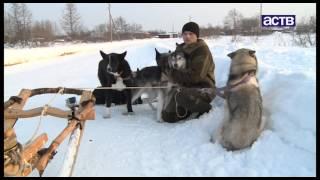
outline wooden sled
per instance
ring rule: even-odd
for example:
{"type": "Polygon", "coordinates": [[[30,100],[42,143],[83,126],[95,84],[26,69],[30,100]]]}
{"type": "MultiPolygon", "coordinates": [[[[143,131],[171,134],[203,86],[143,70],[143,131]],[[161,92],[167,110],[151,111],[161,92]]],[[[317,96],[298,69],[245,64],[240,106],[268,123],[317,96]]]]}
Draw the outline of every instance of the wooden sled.
{"type": "MultiPolygon", "coordinates": [[[[95,120],[95,112],[94,107],[95,103],[95,99],[91,91],[67,88],[40,88],[38,89],[22,89],[19,95],[10,97],[10,99],[4,103],[4,176],[28,176],[34,169],[38,170],[41,176],[48,164],[55,154],[58,147],[68,135],[80,132],[80,137],[75,146],[77,154],[78,150],[85,125],[86,120],[95,120]],[[22,147],[20,143],[16,139],[16,135],[14,129],[13,129],[16,122],[19,118],[26,118],[40,116],[42,113],[60,118],[64,118],[68,120],[67,126],[63,129],[59,135],[53,140],[48,148],[43,148],[44,144],[49,140],[46,133],[41,134],[30,143],[22,147]],[[79,105],[75,108],[66,111],[56,108],[47,106],[43,107],[40,107],[28,110],[22,110],[27,100],[32,96],[50,93],[57,93],[62,91],[63,94],[75,94],[81,96],[79,105]]],[[[72,167],[68,173],[64,176],[71,176],[74,163],[73,163],[72,167]]],[[[76,158],[76,153],[71,160],[71,161],[75,162],[76,158]]]]}

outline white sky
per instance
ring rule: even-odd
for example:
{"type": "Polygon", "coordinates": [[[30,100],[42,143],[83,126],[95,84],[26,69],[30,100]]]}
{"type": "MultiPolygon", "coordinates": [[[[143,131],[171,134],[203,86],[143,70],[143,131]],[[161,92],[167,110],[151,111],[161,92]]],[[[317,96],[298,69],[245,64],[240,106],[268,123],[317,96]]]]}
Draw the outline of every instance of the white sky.
{"type": "MultiPolygon", "coordinates": [[[[113,17],[122,16],[130,23],[134,22],[142,25],[144,30],[149,30],[160,29],[171,32],[174,27],[174,31],[180,31],[184,23],[188,22],[190,15],[192,21],[196,22],[200,25],[206,26],[209,23],[213,25],[222,25],[224,17],[226,16],[229,10],[235,8],[241,12],[245,17],[249,17],[259,13],[260,7],[260,3],[202,3],[196,4],[198,3],[111,3],[111,12],[113,17]]],[[[263,3],[263,14],[290,14],[295,15],[298,21],[303,17],[308,17],[316,14],[316,3],[263,3]]],[[[94,26],[108,21],[108,8],[107,3],[76,3],[77,8],[82,18],[82,24],[91,30],[94,26]]],[[[57,22],[60,26],[60,20],[65,3],[27,3],[28,8],[31,10],[34,20],[51,20],[57,22]]],[[[5,8],[7,8],[9,4],[5,4],[5,8]]]]}

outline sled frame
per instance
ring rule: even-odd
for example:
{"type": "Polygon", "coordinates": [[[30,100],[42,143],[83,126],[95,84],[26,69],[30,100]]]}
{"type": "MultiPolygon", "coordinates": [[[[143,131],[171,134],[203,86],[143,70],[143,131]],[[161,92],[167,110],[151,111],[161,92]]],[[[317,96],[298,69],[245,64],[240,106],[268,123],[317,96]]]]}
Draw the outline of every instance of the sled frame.
{"type": "MultiPolygon", "coordinates": [[[[94,106],[95,102],[95,98],[90,91],[68,88],[57,87],[59,88],[49,88],[27,89],[22,89],[18,96],[12,96],[9,100],[4,103],[4,139],[5,147],[8,139],[15,137],[14,126],[19,118],[26,118],[40,116],[44,107],[40,107],[28,110],[23,110],[24,105],[29,98],[38,95],[53,93],[58,93],[62,89],[64,94],[73,94],[80,95],[79,107],[72,116],[72,110],[64,110],[53,107],[46,107],[45,115],[49,115],[60,118],[64,118],[68,120],[68,124],[54,140],[53,140],[48,148],[42,148],[42,146],[49,140],[46,133],[41,134],[30,143],[25,146],[20,154],[23,166],[19,167],[19,171],[17,171],[17,165],[11,164],[7,165],[4,169],[5,174],[11,174],[11,176],[27,176],[36,168],[39,172],[41,176],[50,161],[53,157],[60,144],[64,141],[64,139],[78,128],[80,128],[80,140],[84,130],[86,120],[95,120],[95,111],[94,106]],[[40,152],[41,148],[45,151],[40,152]]],[[[76,146],[78,153],[79,144],[76,146]]]]}

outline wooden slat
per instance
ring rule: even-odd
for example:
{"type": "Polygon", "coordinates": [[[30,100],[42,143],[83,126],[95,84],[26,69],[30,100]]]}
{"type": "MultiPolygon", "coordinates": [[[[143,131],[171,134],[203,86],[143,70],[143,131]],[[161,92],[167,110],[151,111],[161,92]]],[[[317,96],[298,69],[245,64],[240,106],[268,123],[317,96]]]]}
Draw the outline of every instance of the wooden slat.
{"type": "MultiPolygon", "coordinates": [[[[58,93],[61,88],[62,87],[57,87],[59,88],[43,88],[33,89],[30,97],[37,95],[51,93],[58,93]]],[[[68,88],[64,88],[63,93],[64,94],[74,94],[81,95],[83,91],[83,90],[68,88]]]]}
{"type": "MultiPolygon", "coordinates": [[[[10,111],[10,108],[17,109],[18,109],[22,110],[27,100],[30,96],[31,95],[31,91],[27,89],[22,89],[19,94],[19,97],[23,98],[21,99],[23,100],[19,103],[15,103],[9,107],[9,108],[4,111],[5,114],[9,109],[10,111]]],[[[16,118],[12,118],[8,119],[5,119],[4,124],[4,131],[5,131],[9,128],[13,128],[14,125],[18,119],[16,118]]]]}
{"type": "MultiPolygon", "coordinates": [[[[36,116],[40,116],[44,107],[38,107],[40,108],[36,108],[28,110],[13,109],[11,108],[7,110],[4,114],[5,119],[9,119],[24,118],[28,118],[36,116]]],[[[65,111],[58,108],[50,107],[48,107],[45,113],[45,115],[49,115],[61,118],[67,118],[72,114],[70,110],[65,111]]]]}
{"type": "Polygon", "coordinates": [[[22,155],[23,159],[28,162],[40,149],[40,148],[44,146],[44,144],[48,141],[48,137],[46,133],[44,133],[40,135],[33,141],[25,147],[24,148],[22,155]]]}
{"type": "Polygon", "coordinates": [[[78,123],[77,120],[72,120],[68,125],[53,141],[50,145],[47,151],[40,159],[36,166],[36,167],[40,173],[41,174],[42,174],[48,163],[50,159],[51,154],[55,151],[65,138],[73,131],[77,124],[78,123]]]}
{"type": "MultiPolygon", "coordinates": [[[[57,93],[62,88],[41,88],[32,90],[24,89],[21,90],[19,96],[23,100],[19,103],[15,102],[7,102],[7,108],[4,112],[5,116],[5,123],[5,136],[9,136],[11,132],[10,130],[14,125],[19,118],[24,118],[38,116],[42,113],[43,107],[33,109],[29,110],[22,110],[28,98],[36,95],[48,93],[57,93]]],[[[76,89],[65,88],[63,92],[65,94],[76,94],[81,95],[80,102],[80,106],[76,113],[76,117],[81,121],[81,128],[80,141],[84,130],[85,120],[95,120],[95,112],[94,107],[95,99],[91,91],[87,91],[76,89]]],[[[55,151],[66,137],[73,131],[77,128],[78,120],[75,118],[68,122],[67,126],[55,139],[50,145],[48,149],[45,154],[41,156],[37,164],[32,166],[38,169],[41,174],[46,167],[50,159],[51,154],[55,151]]],[[[24,161],[28,161],[35,157],[35,153],[41,148],[48,139],[47,134],[42,134],[35,140],[24,149],[23,153],[24,161]]],[[[71,111],[64,111],[58,108],[48,107],[45,115],[50,115],[62,118],[67,118],[71,113],[71,111]]],[[[25,177],[27,175],[34,169],[29,167],[24,169],[21,175],[25,177]]],[[[79,147],[80,143],[77,146],[77,152],[79,147]]]]}

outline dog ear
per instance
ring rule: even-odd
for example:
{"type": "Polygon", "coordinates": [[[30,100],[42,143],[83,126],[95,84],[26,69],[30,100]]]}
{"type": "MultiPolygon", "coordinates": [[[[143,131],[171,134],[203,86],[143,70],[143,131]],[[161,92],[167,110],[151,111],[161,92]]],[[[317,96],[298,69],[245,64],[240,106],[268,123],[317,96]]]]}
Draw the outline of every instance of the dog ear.
{"type": "Polygon", "coordinates": [[[123,60],[125,57],[127,53],[127,51],[126,51],[120,55],[123,57],[121,59],[123,60]]]}
{"type": "Polygon", "coordinates": [[[228,56],[232,59],[236,54],[236,52],[232,52],[227,55],[228,56]]]}
{"type": "Polygon", "coordinates": [[[101,50],[100,49],[100,54],[104,60],[105,59],[107,58],[107,54],[106,54],[101,50]]]}
{"type": "Polygon", "coordinates": [[[156,58],[157,60],[160,59],[160,54],[156,48],[155,47],[156,54],[156,58]]]}
{"type": "Polygon", "coordinates": [[[252,50],[249,50],[249,53],[251,56],[255,54],[256,51],[252,50]]]}

